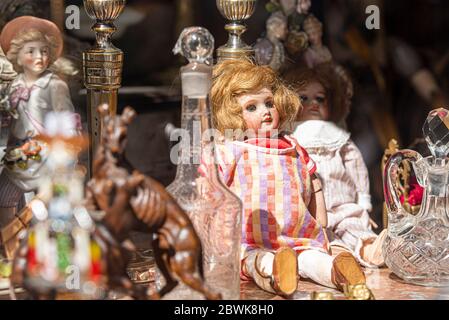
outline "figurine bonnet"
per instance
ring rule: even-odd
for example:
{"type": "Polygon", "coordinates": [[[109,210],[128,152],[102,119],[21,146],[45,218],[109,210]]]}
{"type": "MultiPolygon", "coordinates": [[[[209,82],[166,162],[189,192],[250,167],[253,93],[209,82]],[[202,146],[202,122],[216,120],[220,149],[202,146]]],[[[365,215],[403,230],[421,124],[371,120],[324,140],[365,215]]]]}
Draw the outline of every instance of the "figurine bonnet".
{"type": "Polygon", "coordinates": [[[4,27],[0,36],[0,44],[8,59],[14,67],[15,71],[19,73],[16,79],[11,83],[9,91],[8,112],[15,114],[11,121],[6,154],[2,160],[3,168],[0,179],[0,227],[5,226],[20,210],[25,204],[24,193],[33,191],[37,188],[39,179],[42,174],[41,169],[45,162],[47,150],[45,143],[32,139],[43,131],[45,115],[53,111],[74,111],[67,84],[49,69],[62,54],[63,42],[61,33],[55,24],[47,20],[29,16],[22,16],[11,21],[4,27]]]}

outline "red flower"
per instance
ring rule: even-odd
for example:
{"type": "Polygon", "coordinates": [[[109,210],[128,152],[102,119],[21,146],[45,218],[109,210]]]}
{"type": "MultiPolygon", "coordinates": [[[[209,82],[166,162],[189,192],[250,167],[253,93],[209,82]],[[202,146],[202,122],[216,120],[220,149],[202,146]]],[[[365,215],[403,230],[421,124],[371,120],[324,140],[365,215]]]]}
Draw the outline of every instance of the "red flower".
{"type": "Polygon", "coordinates": [[[409,194],[408,202],[412,205],[414,206],[419,205],[422,203],[424,188],[422,187],[418,184],[412,184],[411,187],[409,194]]]}

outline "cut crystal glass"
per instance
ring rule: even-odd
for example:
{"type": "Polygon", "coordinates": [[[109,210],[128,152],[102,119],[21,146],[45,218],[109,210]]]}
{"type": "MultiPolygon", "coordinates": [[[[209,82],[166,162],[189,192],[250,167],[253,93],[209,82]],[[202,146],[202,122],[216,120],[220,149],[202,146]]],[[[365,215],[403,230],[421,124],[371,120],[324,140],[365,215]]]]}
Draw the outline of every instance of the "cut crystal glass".
{"type": "Polygon", "coordinates": [[[448,110],[441,108],[430,111],[428,116],[424,124],[423,129],[424,137],[433,156],[438,158],[442,158],[446,156],[449,151],[449,114],[448,110]]]}
{"type": "Polygon", "coordinates": [[[386,264],[394,273],[410,283],[427,286],[449,286],[449,216],[448,212],[449,162],[446,156],[449,150],[449,112],[445,109],[437,109],[430,112],[423,127],[424,136],[433,155],[423,159],[417,152],[410,150],[402,150],[391,157],[387,163],[384,178],[384,189],[389,216],[388,233],[383,249],[386,264]],[[417,180],[425,190],[421,207],[419,213],[415,216],[408,214],[402,207],[396,193],[394,183],[392,178],[396,176],[399,164],[404,160],[408,160],[412,162],[417,180]]]}

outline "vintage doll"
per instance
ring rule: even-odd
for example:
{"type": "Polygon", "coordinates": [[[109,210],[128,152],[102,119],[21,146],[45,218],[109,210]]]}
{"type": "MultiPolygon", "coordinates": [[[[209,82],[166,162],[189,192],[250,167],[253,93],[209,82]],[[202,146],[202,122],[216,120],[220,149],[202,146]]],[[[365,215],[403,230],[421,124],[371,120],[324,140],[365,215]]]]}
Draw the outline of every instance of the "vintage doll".
{"type": "Polygon", "coordinates": [[[18,212],[24,205],[24,194],[35,190],[45,161],[46,149],[45,144],[32,139],[43,130],[44,117],[51,111],[68,111],[73,112],[74,108],[71,101],[68,86],[54,73],[48,70],[61,55],[63,47],[62,35],[56,25],[47,20],[29,16],[23,16],[10,21],[3,29],[0,37],[1,47],[19,75],[10,85],[8,111],[16,116],[11,118],[7,152],[2,161],[3,169],[0,178],[0,227],[6,225],[18,212]]]}
{"type": "Polygon", "coordinates": [[[285,87],[272,69],[265,66],[258,66],[249,61],[224,61],[215,66],[211,96],[214,126],[224,135],[224,142],[217,145],[217,156],[222,178],[229,188],[240,197],[243,203],[242,224],[241,267],[242,277],[252,279],[263,289],[273,293],[288,296],[296,291],[299,276],[310,279],[325,286],[342,289],[345,284],[358,283],[365,283],[365,276],[355,258],[346,251],[333,258],[328,249],[328,243],[324,229],[327,224],[324,200],[319,179],[315,177],[315,164],[308,156],[306,151],[290,136],[279,131],[293,118],[300,107],[300,102],[296,95],[285,87]],[[228,141],[231,136],[235,141],[228,141]]]}
{"type": "Polygon", "coordinates": [[[276,11],[269,17],[266,23],[266,37],[258,40],[254,47],[256,55],[256,59],[259,64],[269,65],[273,70],[279,70],[283,66],[285,59],[285,50],[282,41],[287,37],[287,18],[281,11],[276,11]]]}
{"type": "Polygon", "coordinates": [[[363,265],[369,267],[379,266],[383,264],[381,249],[385,232],[378,236],[371,230],[371,225],[375,225],[370,218],[369,213],[372,209],[369,188],[368,172],[360,152],[350,138],[350,134],[341,127],[348,112],[347,97],[348,92],[332,64],[322,64],[310,69],[305,67],[288,70],[285,75],[285,80],[294,86],[304,108],[298,114],[297,119],[298,123],[294,132],[294,136],[307,151],[317,166],[317,175],[321,178],[327,211],[328,226],[331,248],[349,248],[363,265]]]}

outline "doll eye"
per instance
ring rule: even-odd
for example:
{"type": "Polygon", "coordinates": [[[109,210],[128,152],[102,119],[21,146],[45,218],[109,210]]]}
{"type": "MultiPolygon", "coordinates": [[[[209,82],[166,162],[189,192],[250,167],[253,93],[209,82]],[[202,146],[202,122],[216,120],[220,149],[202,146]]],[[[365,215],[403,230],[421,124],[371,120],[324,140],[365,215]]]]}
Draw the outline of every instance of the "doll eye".
{"type": "Polygon", "coordinates": [[[42,48],[42,54],[44,55],[48,55],[49,53],[49,49],[48,48],[44,48],[43,50],[42,48]]]}
{"type": "Polygon", "coordinates": [[[323,104],[326,100],[326,98],[324,97],[319,97],[321,96],[317,97],[316,96],[316,101],[321,104],[323,104]]]}
{"type": "Polygon", "coordinates": [[[302,95],[301,94],[300,99],[302,103],[306,103],[308,101],[308,97],[304,95],[302,95]]]}
{"type": "Polygon", "coordinates": [[[270,101],[266,102],[266,107],[269,108],[273,108],[274,106],[274,105],[273,101],[270,101]]]}
{"type": "Polygon", "coordinates": [[[254,105],[248,105],[246,108],[247,111],[252,112],[256,111],[257,109],[258,108],[254,105]]]}

